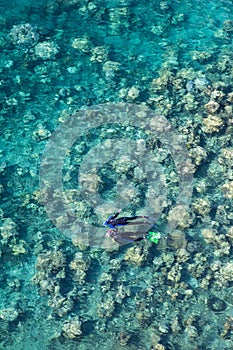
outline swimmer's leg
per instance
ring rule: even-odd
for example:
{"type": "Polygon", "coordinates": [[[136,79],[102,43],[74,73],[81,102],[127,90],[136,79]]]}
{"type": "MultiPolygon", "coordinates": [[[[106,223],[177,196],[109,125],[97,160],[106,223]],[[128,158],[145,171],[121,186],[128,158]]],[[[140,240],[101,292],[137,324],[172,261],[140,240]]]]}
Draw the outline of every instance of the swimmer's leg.
{"type": "Polygon", "coordinates": [[[115,237],[114,240],[115,241],[120,244],[124,244],[137,242],[143,240],[144,238],[144,234],[143,236],[137,237],[128,237],[128,238],[120,236],[119,237],[115,237]]]}
{"type": "Polygon", "coordinates": [[[148,218],[144,216],[134,216],[132,217],[126,217],[124,218],[128,221],[135,220],[139,218],[148,218]]]}
{"type": "Polygon", "coordinates": [[[131,225],[135,225],[146,224],[146,222],[144,221],[140,222],[128,222],[124,225],[128,225],[126,226],[131,225]]]}
{"type": "Polygon", "coordinates": [[[133,217],[128,217],[124,218],[126,219],[126,225],[135,225],[149,223],[148,219],[147,221],[148,217],[146,216],[135,216],[133,217]],[[132,222],[130,221],[135,220],[140,218],[143,218],[144,220],[145,221],[132,222]]]}
{"type": "Polygon", "coordinates": [[[121,235],[121,239],[126,240],[133,242],[143,240],[145,236],[145,232],[122,232],[121,235]]]}

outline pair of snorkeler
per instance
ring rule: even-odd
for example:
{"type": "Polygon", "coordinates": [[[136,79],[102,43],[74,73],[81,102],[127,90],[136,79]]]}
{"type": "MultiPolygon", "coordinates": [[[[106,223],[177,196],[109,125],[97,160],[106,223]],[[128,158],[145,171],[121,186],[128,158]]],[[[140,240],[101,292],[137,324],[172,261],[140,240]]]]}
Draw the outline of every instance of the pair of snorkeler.
{"type": "Polygon", "coordinates": [[[160,238],[160,234],[159,232],[149,231],[146,233],[141,233],[139,237],[137,232],[136,238],[135,236],[135,232],[122,232],[119,234],[117,227],[129,225],[139,225],[149,223],[149,217],[147,216],[142,216],[122,217],[118,217],[121,211],[120,209],[116,214],[110,216],[103,224],[103,225],[108,227],[111,229],[107,231],[106,237],[112,238],[119,243],[130,243],[140,241],[144,239],[147,239],[152,242],[156,244],[158,243],[160,238]],[[140,221],[136,220],[139,219],[144,219],[140,221]]]}

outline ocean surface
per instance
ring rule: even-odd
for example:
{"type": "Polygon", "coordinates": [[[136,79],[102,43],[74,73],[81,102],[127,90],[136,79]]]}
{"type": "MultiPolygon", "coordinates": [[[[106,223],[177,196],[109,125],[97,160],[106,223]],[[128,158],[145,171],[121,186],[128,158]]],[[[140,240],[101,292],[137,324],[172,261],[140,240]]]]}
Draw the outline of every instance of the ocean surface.
{"type": "Polygon", "coordinates": [[[146,0],[36,0],[0,1],[0,146],[0,219],[0,350],[233,350],[233,74],[233,2],[229,0],[172,0],[168,1],[146,0]],[[118,213],[117,218],[128,217],[122,226],[102,224],[111,216],[118,213]]]}

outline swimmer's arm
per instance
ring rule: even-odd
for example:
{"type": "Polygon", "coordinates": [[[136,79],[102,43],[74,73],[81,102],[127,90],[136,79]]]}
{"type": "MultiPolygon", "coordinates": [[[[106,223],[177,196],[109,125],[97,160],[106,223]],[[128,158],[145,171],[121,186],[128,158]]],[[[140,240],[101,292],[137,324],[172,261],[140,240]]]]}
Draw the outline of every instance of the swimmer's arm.
{"type": "Polygon", "coordinates": [[[116,214],[112,215],[108,218],[108,221],[113,219],[117,218],[121,211],[121,210],[122,209],[118,210],[116,214]]]}

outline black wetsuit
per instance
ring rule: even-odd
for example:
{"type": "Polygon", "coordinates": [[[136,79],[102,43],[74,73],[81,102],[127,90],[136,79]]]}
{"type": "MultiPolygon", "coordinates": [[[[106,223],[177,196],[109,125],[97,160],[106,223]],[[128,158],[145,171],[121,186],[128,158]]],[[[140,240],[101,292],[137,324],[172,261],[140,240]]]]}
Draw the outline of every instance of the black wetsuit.
{"type": "Polygon", "coordinates": [[[118,226],[124,226],[128,224],[141,224],[142,222],[133,223],[130,221],[132,221],[139,218],[146,218],[143,216],[139,216],[127,217],[123,217],[117,218],[120,212],[117,212],[117,213],[109,217],[103,224],[104,226],[108,226],[108,227],[113,229],[118,226]]]}

